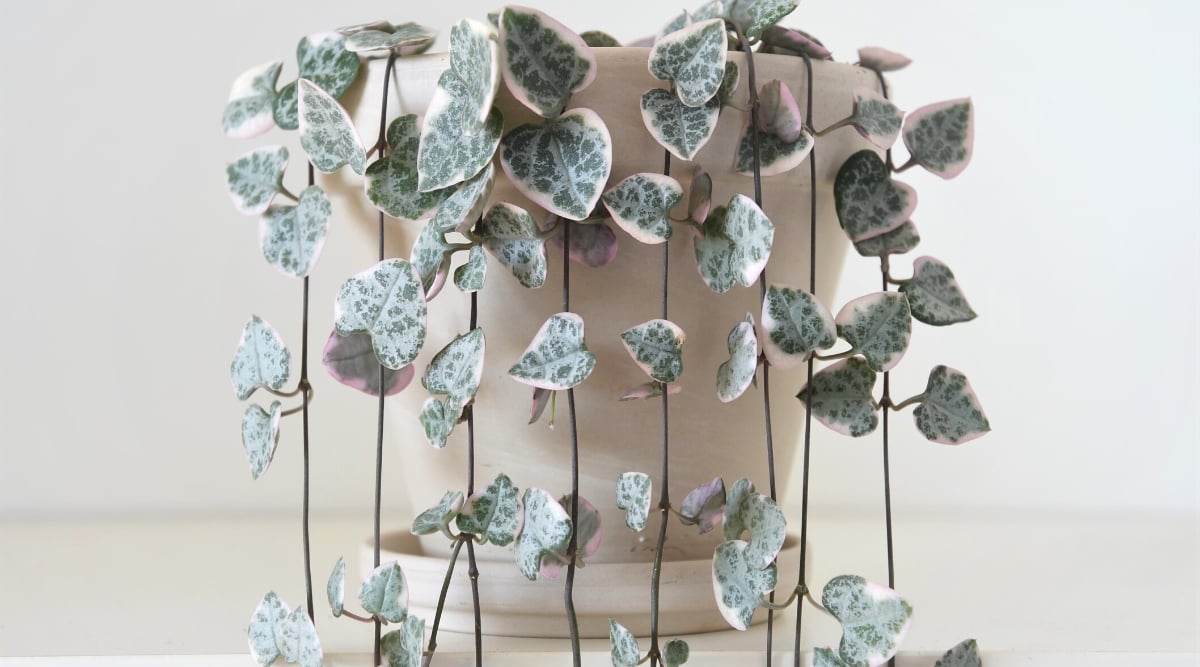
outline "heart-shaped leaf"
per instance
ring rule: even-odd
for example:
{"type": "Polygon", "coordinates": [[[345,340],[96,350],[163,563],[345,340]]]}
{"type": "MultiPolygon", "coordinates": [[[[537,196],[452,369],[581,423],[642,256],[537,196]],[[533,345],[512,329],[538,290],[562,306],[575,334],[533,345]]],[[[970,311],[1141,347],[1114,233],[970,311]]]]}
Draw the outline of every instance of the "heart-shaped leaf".
{"type": "Polygon", "coordinates": [[[553,390],[569,389],[583,382],[590,374],[596,363],[596,356],[588,350],[584,341],[584,322],[578,315],[568,312],[554,314],[543,324],[518,362],[510,368],[509,375],[519,382],[535,387],[553,390]]]}
{"type": "Polygon", "coordinates": [[[973,104],[969,97],[924,106],[911,113],[905,122],[904,142],[910,153],[912,159],[929,171],[945,179],[954,178],[968,166],[972,155],[974,127],[973,118],[973,104]]]}
{"type": "Polygon", "coordinates": [[[614,260],[618,251],[618,241],[615,233],[606,222],[588,224],[569,221],[562,221],[558,228],[558,233],[548,240],[548,244],[559,251],[563,249],[565,230],[569,226],[571,230],[570,245],[570,260],[593,269],[605,266],[614,260]]]}
{"type": "Polygon", "coordinates": [[[502,139],[501,165],[515,187],[536,204],[557,215],[573,220],[582,220],[588,217],[600,198],[612,167],[612,140],[604,121],[591,109],[580,108],[567,111],[557,118],[541,124],[525,124],[511,131],[502,139]]]}
{"type": "Polygon", "coordinates": [[[446,446],[447,440],[454,427],[458,423],[461,406],[457,406],[453,398],[448,398],[443,401],[431,396],[424,402],[418,418],[422,425],[428,441],[432,447],[441,449],[446,446]]]}
{"type": "MultiPolygon", "coordinates": [[[[811,409],[814,417],[834,431],[854,437],[859,437],[873,431],[878,425],[878,406],[872,394],[876,378],[876,374],[861,357],[852,357],[836,363],[815,374],[812,383],[811,409]]],[[[796,397],[803,401],[808,398],[809,387],[804,387],[796,397]]]]}
{"type": "Polygon", "coordinates": [[[648,66],[651,75],[674,86],[678,98],[688,107],[701,107],[716,95],[724,77],[727,54],[727,41],[724,20],[716,18],[701,21],[670,33],[655,43],[650,52],[648,66]]]}
{"type": "Polygon", "coordinates": [[[670,383],[678,380],[683,371],[682,358],[682,346],[685,341],[685,333],[680,327],[667,320],[656,319],[635,326],[623,332],[621,336],[625,348],[641,369],[653,379],[663,383],[670,383]]]}
{"type": "Polygon", "coordinates": [[[363,174],[365,167],[365,149],[349,115],[333,98],[319,87],[306,79],[300,79],[298,86],[298,102],[300,142],[314,167],[323,173],[331,173],[348,164],[357,174],[363,174]]]}
{"type": "Polygon", "coordinates": [[[335,325],[337,333],[344,336],[356,333],[370,334],[376,358],[387,368],[398,369],[412,363],[423,346],[426,333],[426,305],[422,285],[413,265],[402,259],[387,259],[348,279],[340,288],[335,305],[335,325]]]}
{"type": "Polygon", "coordinates": [[[280,390],[288,380],[290,373],[290,354],[277,331],[267,322],[255,314],[244,325],[231,368],[231,377],[238,400],[247,400],[259,386],[264,386],[274,390],[280,390]]]}
{"type": "Polygon", "coordinates": [[[523,495],[524,521],[522,530],[515,543],[515,554],[518,567],[524,576],[531,580],[536,580],[543,556],[556,550],[565,550],[569,544],[571,533],[571,524],[568,512],[547,492],[541,489],[528,488],[523,495]]]}
{"type": "Polygon", "coordinates": [[[377,566],[362,584],[358,597],[364,610],[390,623],[402,623],[408,614],[409,590],[405,576],[399,564],[395,561],[377,566]]]}
{"type": "MultiPolygon", "coordinates": [[[[692,16],[685,10],[676,16],[659,30],[653,38],[650,38],[648,43],[641,45],[642,46],[652,47],[654,43],[656,43],[665,37],[692,24],[693,20],[692,16]]],[[[637,44],[632,44],[629,46],[640,46],[637,44]]]]}
{"type": "Polygon", "coordinates": [[[777,580],[777,566],[772,564],[763,569],[747,559],[746,554],[749,546],[745,541],[735,540],[725,542],[718,546],[714,556],[712,570],[716,602],[722,617],[736,630],[746,630],[764,595],[775,588],[777,580]]]}
{"type": "Polygon", "coordinates": [[[773,563],[786,537],[786,519],[775,501],[766,495],[753,491],[753,485],[743,478],[735,483],[725,509],[725,539],[740,539],[745,532],[749,531],[749,546],[744,556],[748,562],[761,568],[773,563]]]}
{"type": "Polygon", "coordinates": [[[958,644],[948,651],[935,663],[933,667],[981,667],[982,663],[979,655],[976,639],[966,639],[958,644]]]}
{"type": "Polygon", "coordinates": [[[454,281],[459,290],[465,293],[477,292],[483,289],[486,275],[487,261],[483,246],[475,245],[470,248],[467,262],[454,271],[454,281]]]}
{"type": "Polygon", "coordinates": [[[832,53],[822,44],[810,35],[798,30],[786,28],[776,25],[765,29],[761,36],[761,40],[764,44],[777,50],[783,49],[796,55],[807,55],[812,58],[822,60],[832,59],[832,53]]]}
{"type": "Polygon", "coordinates": [[[388,29],[361,30],[348,35],[346,41],[346,50],[356,53],[365,53],[375,51],[394,51],[402,56],[419,54],[431,47],[436,37],[436,31],[416,23],[407,22],[396,26],[380,26],[388,29]]]}
{"type": "Polygon", "coordinates": [[[708,217],[704,225],[704,236],[694,240],[695,254],[699,271],[704,281],[714,292],[725,293],[736,283],[751,287],[767,264],[773,242],[774,226],[757,205],[745,195],[737,194],[730,201],[728,207],[717,207],[708,217]]]}
{"type": "MultiPolygon", "coordinates": [[[[579,497],[580,505],[576,519],[577,545],[576,560],[582,568],[584,560],[595,554],[602,542],[602,529],[600,512],[585,498],[579,497]]],[[[560,549],[555,549],[543,555],[540,565],[540,574],[550,579],[558,579],[569,564],[568,545],[560,549]]],[[[570,494],[559,497],[558,502],[570,517],[572,504],[570,494]]]]}
{"type": "Polygon", "coordinates": [[[610,629],[611,659],[614,667],[634,667],[639,664],[641,656],[639,647],[635,635],[615,620],[610,619],[610,629]]]}
{"type": "Polygon", "coordinates": [[[804,127],[799,107],[791,92],[781,80],[773,79],[764,84],[759,91],[759,108],[757,116],[758,126],[761,132],[778,137],[784,144],[791,144],[801,137],[804,127]]]}
{"type": "Polygon", "coordinates": [[[367,198],[380,210],[393,218],[414,221],[426,219],[454,191],[448,188],[426,192],[418,190],[418,174],[417,163],[419,151],[420,132],[415,115],[409,114],[397,118],[388,126],[387,137],[390,152],[369,166],[364,175],[364,186],[367,198]]]}
{"type": "Polygon", "coordinates": [[[418,158],[418,191],[430,192],[445,188],[473,177],[490,163],[502,136],[504,127],[503,114],[492,106],[482,125],[469,131],[463,128],[473,125],[476,112],[466,83],[452,70],[447,70],[440,76],[438,84],[427,110],[422,128],[418,158]]]}
{"type": "Polygon", "coordinates": [[[684,641],[679,639],[669,641],[664,649],[662,657],[665,667],[677,667],[687,662],[689,658],[690,652],[688,644],[684,641]]]}
{"type": "Polygon", "coordinates": [[[685,525],[698,525],[700,534],[708,533],[723,519],[726,500],[726,491],[722,477],[716,477],[710,482],[694,489],[684,498],[680,508],[680,521],[685,525]]]}
{"type": "Polygon", "coordinates": [[[880,72],[896,71],[902,69],[911,63],[911,59],[901,54],[879,47],[863,47],[858,50],[859,64],[864,67],[880,72]]]}
{"type": "Polygon", "coordinates": [[[768,289],[762,312],[762,320],[765,337],[763,344],[765,354],[771,365],[783,368],[796,367],[808,359],[815,350],[831,348],[837,341],[837,332],[833,317],[825,306],[808,292],[784,286],[772,286],[768,289]]]}
{"type": "Polygon", "coordinates": [[[648,91],[641,98],[642,119],[647,129],[659,144],[680,160],[691,161],[711,137],[716,128],[721,104],[711,102],[699,107],[688,107],[668,91],[656,88],[648,91]]]}
{"type": "Polygon", "coordinates": [[[330,203],[323,190],[317,185],[307,187],[300,195],[298,204],[294,206],[274,206],[267,210],[260,220],[260,243],[263,255],[267,262],[286,275],[298,278],[306,277],[313,268],[321,253],[327,235],[331,210],[330,203]]]}
{"type": "Polygon", "coordinates": [[[678,394],[683,390],[680,385],[673,383],[665,385],[656,381],[652,381],[637,386],[625,391],[622,395],[618,397],[618,401],[626,401],[661,397],[665,386],[667,395],[674,395],[678,394]]]}
{"type": "Polygon", "coordinates": [[[298,96],[297,94],[298,80],[293,80],[281,88],[275,96],[273,104],[273,116],[275,125],[284,130],[296,130],[299,125],[298,96]]]}
{"type": "Polygon", "coordinates": [[[323,651],[314,625],[305,608],[299,607],[285,617],[279,624],[276,638],[280,651],[286,662],[298,664],[302,667],[323,667],[323,651]]]}
{"type": "Polygon", "coordinates": [[[917,259],[914,263],[914,275],[912,279],[901,286],[898,290],[907,297],[912,315],[916,319],[929,325],[942,326],[974,319],[977,315],[971,308],[949,268],[937,259],[928,256],[917,259]]]}
{"type": "Polygon", "coordinates": [[[495,30],[491,26],[469,19],[462,19],[451,29],[449,53],[450,53],[451,68],[466,85],[468,106],[474,114],[463,120],[469,121],[461,129],[466,132],[477,129],[488,121],[490,110],[500,85],[501,77],[501,58],[495,30]]]}
{"type": "Polygon", "coordinates": [[[902,294],[895,292],[879,292],[855,299],[845,305],[835,319],[838,336],[850,343],[857,352],[863,355],[871,369],[880,372],[889,371],[898,364],[907,349],[911,335],[912,321],[907,298],[902,294]]]}
{"type": "Polygon", "coordinates": [[[332,571],[327,583],[327,597],[334,617],[340,617],[344,609],[345,587],[345,563],[343,558],[339,557],[332,571]]]}
{"type": "Polygon", "coordinates": [[[669,213],[682,199],[682,186],[674,179],[668,176],[652,173],[639,173],[628,177],[606,192],[602,198],[614,221],[625,231],[642,243],[655,244],[666,241],[671,237],[672,229],[669,213]]]}
{"type": "Polygon", "coordinates": [[[478,536],[482,544],[490,542],[499,546],[506,546],[511,543],[521,531],[523,518],[522,504],[516,487],[507,475],[500,473],[492,483],[481,493],[477,493],[469,498],[455,520],[460,531],[478,536]]]}
{"type": "Polygon", "coordinates": [[[450,529],[450,523],[456,519],[464,502],[464,497],[461,492],[447,491],[437,505],[429,508],[420,513],[413,521],[411,532],[415,535],[429,535],[440,531],[452,540],[456,538],[450,529]]]}
{"type": "Polygon", "coordinates": [[[721,364],[717,373],[717,397],[723,403],[731,402],[743,394],[750,386],[756,373],[758,361],[758,341],[752,316],[748,314],[746,319],[733,328],[726,339],[729,352],[729,360],[721,364]]]}
{"type": "Polygon", "coordinates": [[[266,146],[243,155],[226,167],[226,187],[235,207],[240,212],[247,215],[258,215],[266,210],[275,196],[282,188],[282,181],[289,154],[287,148],[282,146],[266,146]]]}
{"type": "Polygon", "coordinates": [[[738,510],[742,505],[750,502],[749,498],[756,493],[754,485],[748,478],[740,478],[730,487],[726,496],[726,502],[724,510],[724,523],[723,532],[726,540],[739,540],[749,527],[741,521],[744,515],[738,510]]]}
{"type": "Polygon", "coordinates": [[[514,98],[545,118],[554,118],[562,112],[572,93],[582,90],[594,80],[597,70],[595,58],[590,48],[581,37],[559,22],[543,13],[529,8],[509,6],[504,8],[500,17],[500,42],[504,49],[503,66],[503,77],[514,98]]]}
{"type": "Polygon", "coordinates": [[[974,439],[990,431],[990,425],[978,399],[966,376],[955,369],[940,364],[931,371],[922,403],[914,409],[914,417],[917,427],[928,440],[943,444],[960,444],[974,439]]]}
{"type": "MultiPolygon", "coordinates": [[[[812,135],[804,130],[794,142],[787,143],[775,135],[761,132],[758,133],[759,147],[759,172],[761,176],[771,176],[784,173],[800,165],[811,152],[814,144],[812,135]]],[[[753,176],[755,163],[754,154],[754,134],[751,127],[747,122],[737,148],[735,168],[738,173],[749,176],[753,176]]]]}
{"type": "Polygon", "coordinates": [[[883,257],[893,254],[902,254],[910,251],[919,244],[920,238],[917,228],[911,220],[888,232],[854,243],[855,250],[862,256],[869,257],[883,257]]]}
{"type": "Polygon", "coordinates": [[[688,211],[690,221],[702,225],[706,220],[711,208],[712,192],[712,177],[701,168],[697,168],[697,172],[692,179],[690,186],[688,211]]]}
{"type": "Polygon", "coordinates": [[[405,617],[402,628],[387,633],[380,639],[380,651],[390,667],[420,667],[422,663],[422,658],[424,646],[424,620],[414,616],[405,617]]]}
{"type": "Polygon", "coordinates": [[[547,262],[544,242],[536,223],[526,210],[512,204],[501,202],[492,206],[484,217],[480,232],[483,238],[483,246],[494,255],[501,264],[508,268],[524,288],[538,288],[544,284],[547,273],[547,262]]]}
{"type": "Polygon", "coordinates": [[[360,67],[358,56],[346,49],[346,37],[338,32],[322,32],[309,35],[299,41],[296,53],[299,73],[297,78],[310,80],[333,98],[340,98],[353,83],[357,77],[360,67]]]}
{"type": "Polygon", "coordinates": [[[262,667],[270,666],[280,655],[280,649],[277,640],[277,631],[290,612],[286,604],[272,591],[267,593],[258,604],[251,618],[247,633],[252,657],[262,667]]]}
{"type": "Polygon", "coordinates": [[[282,65],[282,61],[274,61],[251,68],[239,75],[232,85],[227,104],[223,112],[222,123],[224,133],[231,138],[251,138],[265,133],[274,126],[273,111],[276,96],[275,87],[282,65]]]}
{"type": "Polygon", "coordinates": [[[747,38],[754,38],[759,36],[763,31],[777,23],[793,11],[798,4],[796,0],[737,0],[731,6],[730,19],[741,27],[747,38]]]}
{"type": "Polygon", "coordinates": [[[271,462],[278,443],[281,414],[281,403],[273,400],[269,412],[256,405],[249,405],[244,414],[242,425],[242,435],[243,445],[247,455],[253,479],[257,480],[264,474],[271,462]]]}
{"type": "Polygon", "coordinates": [[[853,126],[862,136],[881,149],[890,149],[899,135],[905,113],[883,95],[867,88],[857,88],[854,92],[854,105],[851,118],[853,126]]]}
{"type": "Polygon", "coordinates": [[[422,382],[426,389],[435,394],[448,395],[454,398],[456,402],[465,405],[477,391],[482,377],[485,348],[485,339],[483,329],[477,328],[457,337],[436,354],[425,371],[422,382]]]}
{"type": "Polygon", "coordinates": [[[849,664],[876,667],[885,663],[896,654],[900,642],[907,631],[912,611],[911,606],[891,589],[867,581],[860,576],[842,575],[830,580],[823,589],[822,604],[842,625],[843,635],[838,649],[839,657],[849,664]]]}
{"type": "Polygon", "coordinates": [[[907,221],[916,207],[917,199],[915,191],[905,184],[892,180],[888,168],[873,150],[863,150],[852,155],[840,168],[836,177],[834,190],[837,214],[842,227],[853,241],[857,243],[895,229],[907,221]]]}
{"type": "Polygon", "coordinates": [[[736,63],[732,61],[728,61],[725,66],[725,70],[720,88],[718,92],[717,98],[721,107],[729,106],[733,95],[736,91],[740,82],[740,71],[736,63]]]}
{"type": "Polygon", "coordinates": [[[822,647],[815,647],[813,650],[813,667],[853,667],[850,663],[844,662],[833,649],[822,647]]]}
{"type": "MultiPolygon", "coordinates": [[[[344,336],[332,331],[323,350],[322,361],[329,374],[340,383],[371,396],[378,396],[380,384],[380,363],[374,353],[370,335],[363,333],[357,333],[344,336]]],[[[388,396],[396,394],[405,389],[414,377],[414,367],[410,364],[398,370],[383,368],[383,382],[384,394],[388,396]]]]}
{"type": "Polygon", "coordinates": [[[626,525],[634,531],[642,531],[646,525],[650,508],[651,494],[651,480],[648,475],[638,472],[627,472],[621,474],[618,478],[616,486],[616,501],[618,509],[627,510],[626,525]]]}
{"type": "Polygon", "coordinates": [[[449,270],[453,247],[445,238],[446,234],[453,231],[461,231],[478,219],[494,185],[494,167],[489,163],[474,177],[456,189],[439,206],[434,216],[423,228],[414,243],[411,256],[426,293],[426,300],[430,300],[438,294],[443,286],[449,270]]]}

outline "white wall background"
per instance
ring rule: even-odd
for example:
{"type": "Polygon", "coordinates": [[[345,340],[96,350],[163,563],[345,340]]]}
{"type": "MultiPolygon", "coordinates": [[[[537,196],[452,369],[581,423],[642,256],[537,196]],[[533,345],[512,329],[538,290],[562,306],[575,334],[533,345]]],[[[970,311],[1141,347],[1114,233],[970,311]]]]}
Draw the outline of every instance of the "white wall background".
{"type": "MultiPolygon", "coordinates": [[[[950,262],[981,318],[943,331],[921,326],[894,385],[898,395],[920,391],[927,368],[942,361],[969,373],[995,428],[988,437],[954,450],[925,443],[901,416],[894,445],[894,491],[898,512],[938,506],[988,511],[1197,511],[1197,322],[1200,246],[1200,13],[1195,2],[955,2],[948,0],[805,0],[789,22],[819,35],[841,60],[853,60],[857,46],[879,44],[909,54],[916,63],[891,78],[902,108],[972,94],[978,111],[974,164],[950,184],[914,170],[904,177],[920,191],[921,252],[950,262]]],[[[232,78],[252,64],[290,56],[295,41],[307,32],[383,17],[447,28],[460,16],[482,16],[494,2],[387,3],[346,0],[328,3],[216,0],[200,3],[43,1],[0,6],[3,101],[0,105],[0,295],[6,310],[0,380],[0,515],[294,510],[300,497],[296,429],[286,436],[271,475],[251,483],[239,440],[241,407],[229,391],[228,368],[239,328],[252,310],[269,317],[296,346],[299,288],[260,261],[253,224],[233,211],[223,190],[223,164],[252,145],[223,138],[219,120],[232,78]]],[[[329,389],[314,417],[314,504],[319,509],[370,512],[374,404],[368,399],[329,389]]],[[[851,442],[821,431],[813,460],[815,509],[878,507],[877,439],[851,442]],[[852,470],[864,462],[871,468],[864,479],[852,470]]],[[[600,28],[628,41],[653,30],[677,4],[628,0],[570,4],[530,0],[578,30],[600,28]]],[[[854,257],[836,303],[877,288],[875,267],[854,257]]],[[[342,277],[318,273],[313,307],[323,313],[342,277]]],[[[313,361],[325,334],[317,332],[313,361]]]]}

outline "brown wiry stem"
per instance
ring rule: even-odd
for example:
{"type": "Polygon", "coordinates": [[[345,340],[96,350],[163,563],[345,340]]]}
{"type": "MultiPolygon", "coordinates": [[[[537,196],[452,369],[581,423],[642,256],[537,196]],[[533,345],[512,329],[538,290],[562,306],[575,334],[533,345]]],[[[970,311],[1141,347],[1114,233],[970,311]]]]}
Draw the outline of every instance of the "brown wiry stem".
{"type": "MultiPolygon", "coordinates": [[[[570,519],[572,528],[568,546],[568,562],[566,579],[564,587],[564,605],[567,617],[571,643],[573,667],[581,667],[581,649],[578,623],[573,598],[574,580],[577,563],[578,538],[577,533],[579,505],[579,452],[574,389],[567,389],[568,398],[568,408],[571,437],[571,498],[570,519]]],[[[565,222],[563,228],[563,312],[570,312],[570,242],[571,222],[565,222]]]]}
{"type": "Polygon", "coordinates": [[[456,538],[449,562],[440,592],[432,624],[428,646],[422,657],[422,667],[429,667],[437,647],[437,637],[449,588],[457,560],[464,543],[470,543],[470,538],[463,534],[456,538]]]}
{"type": "MultiPolygon", "coordinates": [[[[665,385],[662,390],[662,467],[660,484],[661,488],[659,507],[661,512],[659,532],[652,571],[650,620],[651,624],[651,645],[649,655],[651,667],[655,666],[661,654],[659,643],[659,611],[662,564],[671,504],[669,494],[669,390],[665,385]]],[[[663,243],[662,264],[661,319],[668,320],[669,258],[669,240],[663,243]]],[[[664,175],[670,175],[671,157],[670,151],[664,151],[664,175]]]]}

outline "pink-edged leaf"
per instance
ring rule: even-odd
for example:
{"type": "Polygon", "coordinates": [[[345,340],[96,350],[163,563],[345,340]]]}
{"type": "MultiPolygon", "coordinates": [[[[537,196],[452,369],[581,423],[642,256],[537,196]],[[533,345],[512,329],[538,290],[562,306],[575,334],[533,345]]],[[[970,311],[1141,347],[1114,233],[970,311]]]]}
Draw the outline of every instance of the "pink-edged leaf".
{"type": "Polygon", "coordinates": [[[813,37],[801,31],[776,25],[768,28],[762,34],[761,39],[764,44],[774,47],[785,49],[798,55],[805,54],[815,59],[828,60],[832,58],[832,54],[826,47],[813,37]]]}
{"type": "MultiPolygon", "coordinates": [[[[371,336],[365,333],[354,333],[344,336],[332,331],[322,352],[322,362],[329,374],[340,383],[372,396],[379,396],[379,370],[381,366],[373,350],[371,336]]],[[[383,379],[384,394],[388,396],[399,393],[408,386],[415,374],[413,365],[409,364],[397,370],[384,368],[383,379]]]]}
{"type": "Polygon", "coordinates": [[[726,489],[722,478],[716,477],[710,482],[700,486],[688,493],[684,499],[680,508],[680,521],[685,525],[697,525],[701,534],[707,533],[723,521],[726,498],[726,489]]]}
{"type": "Polygon", "coordinates": [[[855,575],[841,575],[830,580],[822,590],[822,604],[842,625],[842,638],[838,648],[838,657],[847,664],[878,667],[886,663],[896,654],[910,624],[912,607],[893,590],[855,575]]]}
{"type": "Polygon", "coordinates": [[[669,396],[679,394],[682,390],[682,386],[675,383],[665,385],[658,382],[648,382],[632,388],[623,393],[617,400],[624,401],[654,398],[662,396],[663,392],[664,385],[669,396]]]}
{"type": "Polygon", "coordinates": [[[521,125],[504,136],[501,142],[500,160],[502,167],[514,186],[534,203],[557,215],[576,221],[589,217],[599,200],[611,172],[613,153],[612,139],[604,120],[591,109],[576,107],[549,121],[521,125]]]}
{"type": "Polygon", "coordinates": [[[676,381],[683,372],[682,349],[686,337],[682,328],[670,321],[661,319],[654,319],[633,327],[621,333],[622,341],[627,351],[641,369],[658,382],[667,383],[676,381]]]}
{"type": "Polygon", "coordinates": [[[839,312],[835,319],[838,336],[849,342],[857,353],[862,355],[873,371],[886,372],[895,367],[905,354],[911,337],[912,321],[910,309],[905,295],[897,292],[877,292],[849,301],[839,312]]]}
{"type": "Polygon", "coordinates": [[[730,358],[719,366],[717,374],[717,397],[723,403],[731,402],[743,394],[754,381],[758,365],[759,347],[753,316],[748,313],[745,320],[737,324],[727,337],[727,346],[730,358]]]}
{"type": "MultiPolygon", "coordinates": [[[[618,252],[618,241],[616,235],[608,224],[604,222],[597,224],[585,224],[563,221],[563,227],[571,224],[570,255],[572,261],[593,268],[599,268],[612,262],[618,252]]],[[[561,252],[563,245],[563,237],[561,232],[547,241],[547,243],[561,252]]]]}
{"type": "MultiPolygon", "coordinates": [[[[600,512],[589,501],[579,496],[579,509],[576,522],[578,552],[576,558],[578,564],[596,553],[601,545],[603,535],[600,512]]],[[[543,554],[539,569],[541,575],[551,579],[559,579],[569,562],[567,551],[569,544],[564,544],[560,547],[549,551],[543,554]]],[[[558,503],[566,514],[570,516],[572,503],[570,494],[566,494],[559,498],[558,503]]]]}
{"type": "Polygon", "coordinates": [[[935,258],[923,255],[914,262],[914,277],[904,284],[899,289],[908,299],[912,316],[921,322],[936,326],[942,326],[972,320],[977,316],[966,299],[949,267],[935,258]]]}
{"type": "MultiPolygon", "coordinates": [[[[758,136],[758,171],[761,176],[771,176],[785,173],[800,165],[811,152],[814,145],[814,137],[806,130],[802,130],[797,139],[789,143],[770,133],[759,131],[758,136]]],[[[754,134],[748,117],[735,154],[735,171],[746,176],[753,176],[755,164],[754,143],[754,134]]]]}
{"type": "Polygon", "coordinates": [[[855,250],[862,256],[871,257],[885,257],[892,254],[901,254],[909,252],[919,244],[920,236],[915,224],[910,220],[888,232],[854,243],[855,250]]]}
{"type": "Polygon", "coordinates": [[[936,443],[956,445],[975,439],[990,431],[990,424],[972,387],[965,375],[955,369],[940,364],[931,371],[922,403],[914,410],[914,419],[918,428],[926,438],[936,443]]]}
{"type": "Polygon", "coordinates": [[[560,550],[565,551],[568,547],[572,529],[569,513],[546,490],[535,488],[527,488],[524,493],[522,503],[524,517],[522,528],[515,542],[515,559],[519,569],[526,578],[532,581],[537,579],[545,555],[560,550]]]}
{"type": "Polygon", "coordinates": [[[694,108],[703,106],[716,95],[723,81],[727,56],[727,35],[724,19],[713,18],[688,25],[665,35],[655,43],[651,50],[648,61],[649,72],[656,78],[671,83],[677,96],[684,105],[694,108]]]}
{"type": "Polygon", "coordinates": [[[773,563],[764,568],[747,558],[749,543],[739,540],[732,540],[721,543],[715,551],[712,568],[713,588],[718,609],[726,621],[735,629],[745,631],[749,626],[755,611],[763,600],[763,596],[774,589],[777,583],[778,567],[773,563]]]}
{"type": "Polygon", "coordinates": [[[689,218],[692,222],[703,225],[711,209],[712,197],[712,177],[699,166],[691,181],[688,206],[689,218]]]}
{"type": "Polygon", "coordinates": [[[222,122],[224,133],[231,138],[250,138],[263,134],[275,126],[273,111],[276,96],[275,87],[282,65],[282,61],[272,61],[252,68],[242,73],[232,85],[227,104],[223,113],[222,122]]]}
{"type": "MultiPolygon", "coordinates": [[[[823,369],[814,376],[812,383],[811,407],[813,416],[826,426],[839,433],[853,437],[859,437],[874,431],[879,422],[878,407],[872,394],[877,375],[861,357],[851,357],[823,369]]],[[[796,397],[803,402],[809,399],[809,387],[804,387],[796,397]]]]}
{"type": "Polygon", "coordinates": [[[528,385],[552,390],[569,389],[583,382],[590,374],[596,363],[596,356],[588,350],[584,338],[584,322],[576,313],[562,312],[551,316],[541,327],[516,364],[509,369],[509,374],[513,379],[528,385]]]}
{"type": "Polygon", "coordinates": [[[583,38],[545,13],[525,7],[509,6],[504,8],[499,18],[499,33],[503,55],[501,59],[504,80],[516,100],[546,118],[554,118],[560,114],[573,93],[585,88],[596,78],[597,68],[594,54],[583,38]]]}
{"type": "MultiPolygon", "coordinates": [[[[533,424],[541,418],[546,408],[550,404],[554,391],[538,387],[533,389],[533,398],[532,396],[529,424],[533,424]]],[[[550,421],[553,423],[553,416],[550,421]]]]}
{"type": "Polygon", "coordinates": [[[641,243],[656,244],[668,240],[673,233],[669,212],[682,200],[682,186],[672,177],[655,173],[638,173],[630,176],[605,192],[602,199],[614,222],[641,243]]]}
{"type": "Polygon", "coordinates": [[[902,69],[911,63],[911,59],[903,55],[881,47],[863,47],[858,50],[859,63],[864,67],[881,72],[888,72],[902,69]]]}
{"type": "Polygon", "coordinates": [[[867,88],[857,88],[854,92],[854,106],[852,116],[852,124],[859,134],[883,150],[891,148],[898,136],[903,122],[904,113],[897,106],[877,92],[867,88]]]}
{"type": "Polygon", "coordinates": [[[974,129],[972,98],[962,98],[928,105],[913,111],[905,121],[904,142],[913,160],[932,173],[946,179],[954,178],[968,166],[972,156],[974,129]]]}
{"type": "Polygon", "coordinates": [[[839,169],[834,186],[835,203],[840,225],[853,242],[857,243],[889,232],[901,226],[909,219],[917,204],[917,194],[910,186],[892,179],[890,171],[878,154],[868,148],[851,155],[839,169]]]}
{"type": "Polygon", "coordinates": [[[806,361],[815,350],[831,348],[836,342],[837,336],[834,318],[827,308],[814,296],[806,291],[784,286],[771,285],[768,290],[762,308],[763,349],[767,359],[773,367],[793,368],[806,361]]]}
{"type": "Polygon", "coordinates": [[[758,126],[762,132],[776,136],[785,143],[793,143],[799,138],[803,130],[803,122],[798,104],[789,89],[781,80],[773,79],[764,84],[760,89],[759,98],[758,126]]]}
{"type": "Polygon", "coordinates": [[[478,536],[483,543],[490,542],[499,546],[506,546],[512,542],[521,531],[523,519],[522,505],[517,489],[508,476],[500,472],[494,481],[482,492],[478,492],[469,498],[456,518],[456,524],[460,531],[478,536]]]}

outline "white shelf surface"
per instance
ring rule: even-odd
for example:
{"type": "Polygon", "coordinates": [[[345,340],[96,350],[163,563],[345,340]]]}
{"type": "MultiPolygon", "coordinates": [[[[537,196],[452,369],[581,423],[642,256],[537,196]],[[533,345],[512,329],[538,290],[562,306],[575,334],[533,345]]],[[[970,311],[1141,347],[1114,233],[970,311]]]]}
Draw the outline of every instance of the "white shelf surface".
{"type": "MultiPolygon", "coordinates": [[[[895,529],[897,589],[915,606],[914,620],[898,665],[929,666],[934,656],[965,637],[976,637],[989,665],[1196,665],[1200,628],[1200,584],[1196,517],[975,517],[897,517],[895,529]]],[[[276,590],[292,607],[304,602],[299,523],[295,517],[154,518],[150,519],[0,519],[0,665],[253,665],[246,651],[245,627],[257,601],[268,590],[276,590]]],[[[357,549],[370,529],[370,518],[318,517],[312,523],[314,593],[318,628],[331,666],[368,664],[372,627],[330,616],[323,588],[329,571],[339,555],[347,559],[349,582],[357,581],[357,549]]],[[[810,524],[810,584],[817,588],[835,574],[855,573],[886,582],[882,525],[877,516],[815,516],[810,524]]],[[[762,664],[764,627],[742,633],[731,631],[688,637],[694,656],[689,666],[762,664]]],[[[561,665],[567,641],[484,637],[488,665],[561,665]]],[[[810,608],[805,611],[802,650],[837,643],[837,625],[810,608]]],[[[441,632],[435,665],[473,665],[471,637],[441,632]]],[[[789,664],[795,612],[778,614],[774,639],[780,665],[789,664]]],[[[586,640],[584,665],[609,665],[607,640],[586,640]]],[[[780,573],[781,589],[795,585],[795,573],[780,573]]]]}

